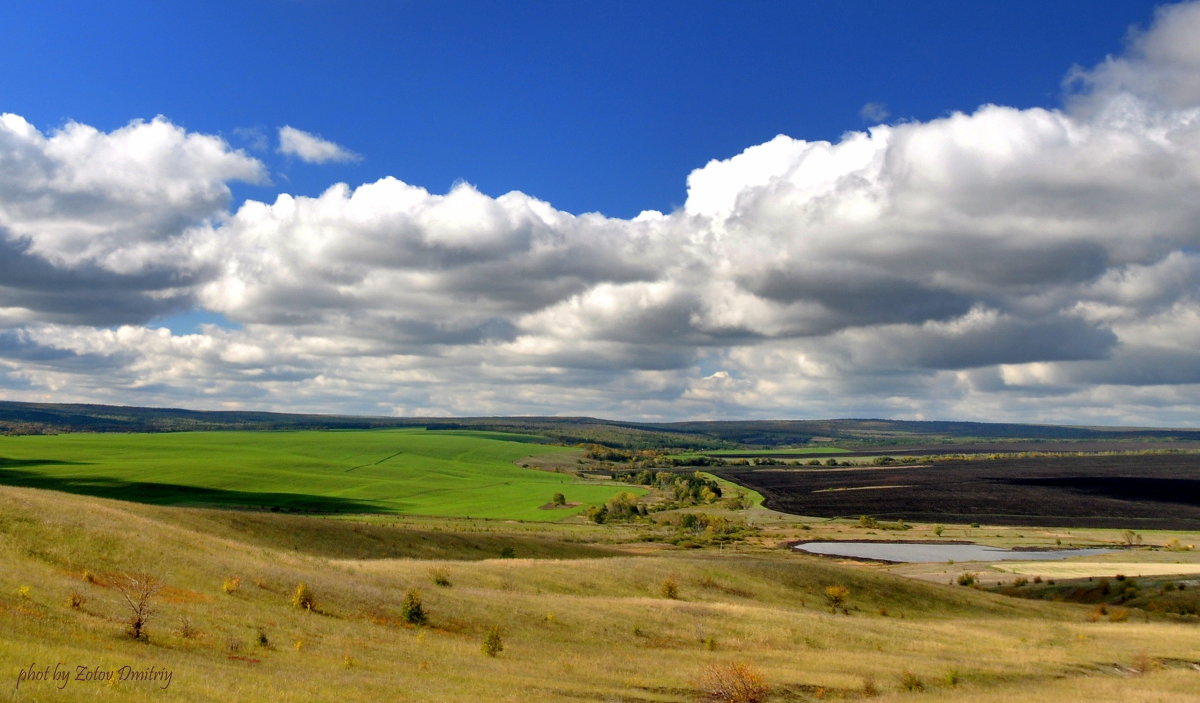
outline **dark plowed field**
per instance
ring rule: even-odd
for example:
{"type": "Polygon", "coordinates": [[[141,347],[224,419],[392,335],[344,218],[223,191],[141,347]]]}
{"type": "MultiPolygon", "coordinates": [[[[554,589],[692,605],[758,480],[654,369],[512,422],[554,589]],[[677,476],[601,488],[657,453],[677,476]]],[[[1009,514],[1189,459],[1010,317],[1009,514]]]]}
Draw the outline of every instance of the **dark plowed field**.
{"type": "Polygon", "coordinates": [[[763,493],[767,507],[793,514],[825,517],[871,515],[879,518],[931,522],[976,522],[996,524],[1149,529],[1200,529],[1200,454],[1055,457],[940,462],[928,466],[884,468],[731,467],[714,470],[717,474],[763,493]]]}

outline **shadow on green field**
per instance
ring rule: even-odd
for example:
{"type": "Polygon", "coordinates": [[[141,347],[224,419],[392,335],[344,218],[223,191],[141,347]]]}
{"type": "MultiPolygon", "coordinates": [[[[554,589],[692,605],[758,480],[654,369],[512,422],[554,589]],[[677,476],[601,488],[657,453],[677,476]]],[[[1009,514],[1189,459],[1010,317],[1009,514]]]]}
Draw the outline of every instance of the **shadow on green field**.
{"type": "MultiPolygon", "coordinates": [[[[335,497],[296,493],[247,492],[164,483],[131,481],[100,476],[55,476],[9,468],[0,468],[0,484],[50,490],[127,501],[161,505],[219,507],[246,509],[265,509],[273,512],[339,514],[353,514],[386,512],[375,503],[335,497]]],[[[73,462],[50,460],[17,460],[0,458],[0,467],[77,464],[73,462]]]]}
{"type": "Polygon", "coordinates": [[[17,459],[5,457],[0,457],[0,467],[48,466],[59,465],[86,465],[86,462],[81,462],[51,459],[17,459]]]}

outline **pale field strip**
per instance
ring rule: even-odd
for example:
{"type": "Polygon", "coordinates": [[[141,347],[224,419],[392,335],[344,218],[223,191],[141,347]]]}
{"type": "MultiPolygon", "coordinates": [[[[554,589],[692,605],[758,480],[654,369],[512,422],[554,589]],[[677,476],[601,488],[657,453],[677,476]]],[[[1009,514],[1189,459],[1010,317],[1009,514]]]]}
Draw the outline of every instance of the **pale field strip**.
{"type": "Polygon", "coordinates": [[[1025,575],[1039,575],[1045,578],[1065,578],[1114,577],[1118,575],[1133,577],[1200,574],[1200,564],[1127,562],[1109,562],[1093,561],[1052,563],[1044,561],[1030,561],[1028,562],[1003,562],[990,565],[992,569],[1009,573],[1025,575]]]}

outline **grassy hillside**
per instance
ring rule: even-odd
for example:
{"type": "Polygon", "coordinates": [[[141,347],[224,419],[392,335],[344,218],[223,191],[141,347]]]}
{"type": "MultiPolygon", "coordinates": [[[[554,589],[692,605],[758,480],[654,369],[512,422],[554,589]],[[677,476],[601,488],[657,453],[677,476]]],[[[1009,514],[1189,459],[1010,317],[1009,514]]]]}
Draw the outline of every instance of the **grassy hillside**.
{"type": "Polygon", "coordinates": [[[512,463],[531,454],[568,454],[571,449],[536,444],[532,436],[480,432],[403,429],[362,431],[218,432],[142,434],[81,434],[0,437],[0,483],[43,488],[164,505],[210,505],[325,513],[360,513],[369,512],[484,517],[530,520],[557,520],[576,513],[589,503],[602,503],[622,488],[561,473],[523,468],[512,463]],[[539,509],[560,491],[580,507],[554,510],[539,509]]]}
{"type": "Polygon", "coordinates": [[[270,700],[277,701],[696,701],[706,666],[744,662],[760,670],[775,702],[860,697],[875,692],[879,701],[1192,701],[1200,675],[1190,664],[1200,649],[1200,630],[1165,621],[1088,622],[1084,606],[1014,599],[971,589],[899,578],[877,569],[847,566],[767,548],[716,551],[646,550],[627,527],[404,519],[399,527],[311,517],[160,507],[22,488],[0,488],[0,667],[16,701],[270,700]],[[116,587],[130,570],[145,570],[163,581],[142,643],[123,634],[128,612],[116,587]],[[70,681],[59,691],[52,682],[13,683],[29,666],[172,672],[166,692],[160,681],[70,681]],[[405,624],[401,605],[409,589],[419,590],[429,622],[421,627],[405,624]],[[510,540],[526,540],[517,557],[536,546],[546,558],[477,559],[510,540]],[[847,587],[846,614],[829,612],[823,591],[833,584],[847,587]],[[302,581],[316,597],[312,611],[292,607],[292,593],[302,581]],[[504,648],[494,658],[480,649],[491,627],[498,627],[504,648]],[[371,549],[371,543],[389,543],[388,559],[371,549]],[[663,597],[666,581],[675,583],[678,598],[663,597]],[[431,544],[434,533],[453,533],[455,539],[431,544]]]}

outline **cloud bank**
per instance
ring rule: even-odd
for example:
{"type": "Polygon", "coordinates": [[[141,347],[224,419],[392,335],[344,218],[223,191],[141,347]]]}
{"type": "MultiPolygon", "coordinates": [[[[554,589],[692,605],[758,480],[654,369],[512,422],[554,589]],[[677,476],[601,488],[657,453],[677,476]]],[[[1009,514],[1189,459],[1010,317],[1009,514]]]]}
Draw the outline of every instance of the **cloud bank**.
{"type": "MultiPolygon", "coordinates": [[[[229,181],[263,181],[265,165],[215,137],[188,132],[161,117],[105,133],[75,122],[46,135],[15,114],[0,117],[0,395],[7,398],[386,414],[583,414],[632,418],[877,416],[1047,422],[1194,425],[1200,399],[1200,103],[1200,3],[1164,8],[1123,54],[1069,74],[1067,106],[1056,110],[988,106],[930,121],[875,126],[832,143],[781,136],[691,172],[685,205],[671,214],[649,211],[631,220],[570,214],[522,192],[491,197],[464,183],[441,195],[390,177],[354,188],[338,183],[316,198],[281,194],[271,203],[248,201],[231,211],[229,181]],[[191,308],[219,314],[239,327],[206,326],[196,334],[174,334],[150,321],[191,308]]],[[[339,146],[286,126],[280,130],[281,151],[315,163],[356,157],[339,146]]]]}

